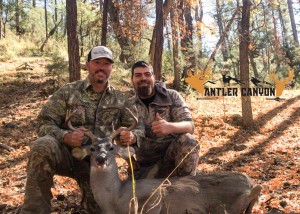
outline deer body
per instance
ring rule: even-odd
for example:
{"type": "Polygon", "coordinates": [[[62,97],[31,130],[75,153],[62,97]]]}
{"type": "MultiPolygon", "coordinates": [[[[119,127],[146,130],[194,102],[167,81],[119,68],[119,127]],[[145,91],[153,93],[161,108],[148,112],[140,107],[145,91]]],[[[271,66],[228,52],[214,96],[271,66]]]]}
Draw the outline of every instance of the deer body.
{"type": "MultiPolygon", "coordinates": [[[[247,175],[236,173],[229,172],[218,174],[199,174],[195,176],[175,177],[170,179],[170,185],[159,188],[159,191],[155,191],[165,181],[161,179],[142,179],[136,181],[136,195],[139,206],[139,213],[158,214],[189,214],[193,213],[200,214],[238,214],[243,212],[250,213],[254,204],[257,200],[261,190],[261,186],[253,184],[247,175]],[[147,201],[154,191],[154,195],[147,201]]],[[[121,128],[114,132],[107,138],[97,138],[90,132],[83,133],[91,139],[92,144],[72,151],[72,153],[76,158],[81,159],[87,155],[91,154],[91,164],[90,183],[93,193],[95,199],[104,214],[122,214],[135,213],[134,208],[128,209],[132,197],[132,189],[130,181],[120,181],[118,174],[118,168],[115,158],[115,153],[124,157],[128,154],[126,149],[119,146],[112,144],[114,137],[119,134],[122,130],[132,130],[137,124],[137,118],[131,113],[129,109],[126,109],[133,118],[133,122],[131,126],[127,128],[121,128]]],[[[73,114],[69,111],[66,116],[66,123],[70,130],[76,130],[71,124],[70,119],[73,114]]]]}
{"type": "MultiPolygon", "coordinates": [[[[158,214],[177,213],[218,214],[223,213],[236,214],[244,212],[250,213],[254,204],[258,198],[261,188],[259,185],[253,185],[248,176],[240,173],[227,172],[219,174],[199,174],[195,176],[175,177],[170,179],[171,185],[166,187],[162,187],[161,191],[157,191],[151,199],[146,205],[142,213],[158,214]]],[[[113,152],[108,151],[105,164],[97,164],[97,158],[95,154],[92,154],[91,161],[91,170],[90,181],[94,197],[104,214],[128,214],[130,201],[132,197],[132,192],[131,181],[121,181],[118,176],[118,169],[113,152]]],[[[152,193],[163,181],[162,179],[142,179],[136,181],[136,196],[138,200],[139,208],[139,213],[141,213],[141,208],[145,202],[152,193]]]]}

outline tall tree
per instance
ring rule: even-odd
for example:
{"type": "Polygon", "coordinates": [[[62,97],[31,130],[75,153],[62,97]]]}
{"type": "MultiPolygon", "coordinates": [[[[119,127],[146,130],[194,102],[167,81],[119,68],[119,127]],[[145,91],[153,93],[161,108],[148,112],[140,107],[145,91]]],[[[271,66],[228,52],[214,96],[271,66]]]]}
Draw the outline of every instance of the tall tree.
{"type": "Polygon", "coordinates": [[[156,31],[155,38],[156,42],[155,47],[155,51],[153,67],[156,79],[156,80],[160,81],[162,78],[161,70],[162,66],[162,56],[164,39],[163,32],[164,24],[162,20],[163,20],[163,0],[156,0],[156,23],[155,21],[156,31]]]}
{"type": "Polygon", "coordinates": [[[183,76],[183,77],[187,77],[187,72],[193,72],[195,71],[196,63],[194,47],[193,42],[193,32],[194,26],[193,28],[192,8],[190,2],[186,1],[182,1],[179,7],[183,12],[181,16],[184,21],[181,25],[182,29],[181,30],[182,35],[181,44],[181,51],[183,55],[184,59],[183,76]]]}
{"type": "Polygon", "coordinates": [[[20,34],[20,9],[19,0],[16,0],[15,4],[16,4],[15,19],[16,33],[17,35],[20,34]]]}
{"type": "Polygon", "coordinates": [[[46,39],[48,35],[48,22],[47,7],[47,0],[44,0],[44,5],[45,19],[45,33],[46,37],[45,35],[46,39]]]}
{"type": "Polygon", "coordinates": [[[298,45],[299,47],[299,43],[297,31],[295,21],[293,9],[292,2],[292,0],[287,0],[288,7],[290,18],[292,28],[294,41],[297,47],[298,45]]]}
{"type": "Polygon", "coordinates": [[[199,0],[198,5],[195,10],[196,27],[197,31],[196,35],[197,35],[199,42],[198,41],[199,45],[198,56],[197,56],[200,60],[203,56],[202,39],[202,30],[203,14],[203,7],[202,0],[199,0]]]}
{"type": "Polygon", "coordinates": [[[3,0],[0,0],[0,40],[2,37],[2,20],[3,6],[3,0]]]}
{"type": "Polygon", "coordinates": [[[80,79],[80,66],[79,47],[77,29],[77,5],[76,0],[66,0],[66,4],[67,24],[67,28],[68,46],[69,66],[69,81],[72,82],[80,79]]]}
{"type": "MultiPolygon", "coordinates": [[[[151,64],[154,64],[154,58],[156,51],[155,49],[156,45],[156,31],[158,26],[155,25],[153,30],[151,42],[150,46],[149,53],[151,64]]],[[[175,0],[165,0],[163,4],[163,9],[162,7],[163,15],[163,19],[159,21],[164,22],[165,22],[166,19],[170,11],[173,4],[174,4],[175,0]]],[[[177,3],[181,2],[183,0],[178,0],[177,3]]]]}
{"type": "MultiPolygon", "coordinates": [[[[220,0],[216,0],[216,7],[217,5],[216,11],[216,15],[217,21],[219,32],[220,37],[222,36],[224,29],[223,22],[224,24],[222,13],[223,15],[223,6],[221,6],[221,4],[220,0]]],[[[229,57],[227,43],[225,38],[228,36],[225,36],[222,46],[221,51],[223,56],[223,60],[226,62],[227,61],[229,57]]]]}
{"type": "Polygon", "coordinates": [[[101,40],[101,45],[106,46],[107,40],[106,42],[107,38],[107,23],[108,7],[108,0],[104,0],[103,7],[102,19],[102,23],[101,40]]]}
{"type": "MultiPolygon", "coordinates": [[[[250,36],[249,32],[250,28],[250,18],[251,0],[243,0],[242,13],[241,27],[240,38],[239,54],[240,58],[240,73],[241,81],[245,83],[244,84],[243,87],[247,89],[248,87],[249,89],[249,53],[248,55],[249,49],[249,40],[250,36]]],[[[241,97],[242,105],[242,119],[243,127],[247,129],[248,128],[252,128],[254,125],[253,117],[252,113],[251,98],[250,96],[243,96],[241,97]]]]}
{"type": "Polygon", "coordinates": [[[179,91],[181,89],[180,78],[180,73],[179,56],[179,52],[178,47],[179,49],[179,41],[178,43],[179,38],[178,31],[179,33],[178,18],[178,14],[176,3],[175,3],[172,8],[170,12],[171,25],[172,33],[172,42],[173,58],[173,62],[174,76],[173,85],[174,89],[179,91]]]}

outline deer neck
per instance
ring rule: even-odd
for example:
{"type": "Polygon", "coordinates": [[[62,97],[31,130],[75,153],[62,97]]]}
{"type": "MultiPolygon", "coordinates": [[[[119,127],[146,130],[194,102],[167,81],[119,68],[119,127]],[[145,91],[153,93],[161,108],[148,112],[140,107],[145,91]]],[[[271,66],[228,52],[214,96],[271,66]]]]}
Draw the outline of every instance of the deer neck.
{"type": "Polygon", "coordinates": [[[104,214],[106,213],[113,214],[118,214],[115,203],[121,190],[123,183],[119,178],[118,173],[117,165],[115,161],[111,161],[111,162],[104,166],[99,166],[92,161],[91,166],[90,182],[94,197],[104,214]]]}

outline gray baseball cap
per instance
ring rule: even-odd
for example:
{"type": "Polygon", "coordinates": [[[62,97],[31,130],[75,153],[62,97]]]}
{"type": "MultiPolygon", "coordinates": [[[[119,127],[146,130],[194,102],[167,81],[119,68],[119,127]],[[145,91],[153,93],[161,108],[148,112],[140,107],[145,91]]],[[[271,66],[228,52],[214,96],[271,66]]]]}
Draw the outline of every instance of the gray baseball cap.
{"type": "Polygon", "coordinates": [[[96,46],[92,48],[88,55],[88,61],[90,61],[101,58],[106,58],[112,62],[110,63],[114,63],[112,56],[112,51],[106,47],[104,46],[96,46]]]}

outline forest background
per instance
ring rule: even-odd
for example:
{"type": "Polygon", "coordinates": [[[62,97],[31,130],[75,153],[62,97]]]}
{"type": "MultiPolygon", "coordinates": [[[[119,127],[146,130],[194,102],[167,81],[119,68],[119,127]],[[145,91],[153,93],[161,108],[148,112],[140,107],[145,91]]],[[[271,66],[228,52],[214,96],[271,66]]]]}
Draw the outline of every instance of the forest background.
{"type": "MultiPolygon", "coordinates": [[[[276,212],[281,213],[300,213],[299,172],[299,149],[300,129],[299,118],[300,50],[299,46],[300,0],[212,0],[208,1],[194,0],[132,0],[68,1],[50,0],[39,1],[13,0],[0,0],[0,80],[1,150],[0,211],[9,213],[18,210],[23,200],[26,176],[25,169],[30,142],[37,138],[34,131],[36,127],[35,118],[41,107],[51,94],[64,83],[85,77],[84,64],[87,52],[95,45],[106,45],[112,50],[115,58],[114,71],[112,81],[113,85],[126,93],[133,93],[130,84],[130,67],[136,60],[146,60],[152,63],[157,81],[165,81],[168,87],[180,91],[193,112],[196,127],[195,135],[202,143],[199,170],[206,172],[222,170],[231,170],[245,172],[264,187],[256,213],[276,212]],[[258,87],[267,88],[274,85],[275,80],[288,79],[280,102],[264,97],[217,97],[206,99],[184,82],[185,78],[197,74],[211,81],[206,87],[227,87],[222,77],[230,77],[243,81],[243,87],[258,87]],[[252,76],[262,82],[259,86],[250,81],[252,76]]],[[[53,212],[77,212],[79,199],[77,186],[72,181],[57,177],[55,182],[64,187],[53,187],[54,201],[53,212]]],[[[234,80],[230,87],[239,87],[234,80]]]]}

